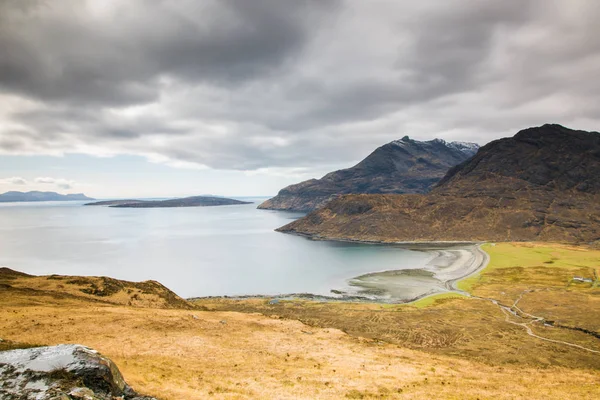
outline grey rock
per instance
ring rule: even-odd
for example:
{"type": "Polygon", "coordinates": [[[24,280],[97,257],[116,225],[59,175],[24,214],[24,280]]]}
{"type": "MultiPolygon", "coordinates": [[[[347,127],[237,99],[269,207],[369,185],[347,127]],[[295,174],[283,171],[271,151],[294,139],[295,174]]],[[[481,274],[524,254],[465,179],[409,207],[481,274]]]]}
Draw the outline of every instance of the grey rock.
{"type": "Polygon", "coordinates": [[[56,345],[58,346],[43,347],[5,351],[0,353],[0,398],[4,400],[39,400],[62,399],[111,400],[115,397],[119,397],[125,400],[142,399],[152,400],[150,397],[140,397],[131,387],[127,385],[116,365],[109,359],[101,355],[97,351],[81,345],[56,345]]]}

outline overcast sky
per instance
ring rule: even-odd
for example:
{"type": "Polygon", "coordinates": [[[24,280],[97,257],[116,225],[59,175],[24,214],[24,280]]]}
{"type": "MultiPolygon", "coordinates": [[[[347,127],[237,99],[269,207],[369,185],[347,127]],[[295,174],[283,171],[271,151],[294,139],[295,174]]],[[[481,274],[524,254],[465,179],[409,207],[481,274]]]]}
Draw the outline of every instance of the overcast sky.
{"type": "Polygon", "coordinates": [[[209,193],[228,195],[271,195],[286,185],[356,163],[376,147],[405,135],[418,139],[439,138],[483,143],[516,133],[519,129],[551,122],[589,131],[600,128],[600,2],[593,0],[474,0],[416,1],[392,0],[86,0],[0,0],[0,191],[37,189],[87,193],[99,197],[126,196],[173,196],[209,193]]]}

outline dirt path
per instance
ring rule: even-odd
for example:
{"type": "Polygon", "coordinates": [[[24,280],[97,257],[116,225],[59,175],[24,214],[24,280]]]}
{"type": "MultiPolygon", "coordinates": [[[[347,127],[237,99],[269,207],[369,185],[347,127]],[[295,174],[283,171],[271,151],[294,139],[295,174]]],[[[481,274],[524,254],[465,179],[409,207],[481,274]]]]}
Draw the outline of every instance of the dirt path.
{"type": "MultiPolygon", "coordinates": [[[[523,327],[526,329],[528,335],[544,341],[561,344],[591,352],[593,353],[600,354],[600,351],[591,349],[589,348],[572,343],[559,340],[551,339],[540,336],[534,333],[530,326],[533,322],[545,320],[542,317],[532,316],[534,318],[529,322],[520,323],[511,320],[510,318],[511,312],[507,310],[507,307],[496,304],[500,307],[502,311],[505,315],[505,321],[511,324],[523,327]]],[[[531,315],[529,314],[525,313],[527,315],[531,315]]]]}
{"type": "Polygon", "coordinates": [[[506,306],[501,304],[495,299],[472,296],[470,297],[477,299],[491,302],[500,308],[505,316],[505,321],[510,324],[520,326],[526,329],[528,335],[544,341],[561,344],[594,353],[600,354],[600,351],[592,349],[572,343],[564,341],[546,338],[538,335],[533,332],[531,325],[536,322],[542,323],[545,321],[545,317],[536,316],[528,313],[519,308],[517,305],[525,293],[531,292],[530,290],[526,290],[520,294],[511,307],[506,306]],[[511,315],[518,318],[523,318],[522,315],[527,317],[531,320],[527,322],[517,322],[510,319],[511,315]],[[519,312],[517,313],[514,309],[515,309],[519,312]]]}
{"type": "Polygon", "coordinates": [[[535,322],[543,323],[545,318],[527,313],[518,307],[518,303],[522,299],[523,295],[531,291],[527,290],[520,294],[511,307],[505,306],[494,299],[475,296],[467,292],[461,290],[456,287],[457,282],[481,271],[488,265],[490,258],[488,254],[478,245],[475,252],[476,260],[479,264],[478,268],[462,277],[446,281],[445,286],[449,291],[463,294],[472,298],[491,302],[501,309],[505,317],[505,322],[525,328],[528,335],[544,341],[565,345],[594,353],[600,354],[600,351],[592,349],[572,343],[559,340],[551,339],[540,336],[534,333],[530,325],[535,322]],[[515,322],[510,319],[511,315],[518,318],[522,315],[527,317],[531,320],[528,322],[515,322]],[[513,310],[516,309],[518,313],[513,310]]]}

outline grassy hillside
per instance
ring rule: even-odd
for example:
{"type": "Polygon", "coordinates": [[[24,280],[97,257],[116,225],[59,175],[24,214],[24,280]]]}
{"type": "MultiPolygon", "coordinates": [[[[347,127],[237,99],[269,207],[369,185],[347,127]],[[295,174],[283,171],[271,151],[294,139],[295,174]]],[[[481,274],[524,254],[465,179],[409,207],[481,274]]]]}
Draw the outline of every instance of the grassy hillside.
{"type": "Polygon", "coordinates": [[[95,302],[153,308],[192,308],[192,305],[158,282],[154,281],[132,282],[105,277],[90,277],[51,275],[47,276],[35,276],[26,274],[6,268],[0,268],[0,287],[11,292],[33,297],[42,297],[47,295],[57,298],[78,298],[95,302]]]}

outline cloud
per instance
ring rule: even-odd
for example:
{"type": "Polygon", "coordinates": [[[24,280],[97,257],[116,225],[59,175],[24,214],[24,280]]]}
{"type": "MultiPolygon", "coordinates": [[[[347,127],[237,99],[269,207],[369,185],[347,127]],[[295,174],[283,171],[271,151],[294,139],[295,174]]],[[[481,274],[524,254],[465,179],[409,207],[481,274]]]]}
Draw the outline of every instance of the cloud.
{"type": "Polygon", "coordinates": [[[98,155],[135,154],[173,167],[229,169],[281,174],[308,174],[327,165],[357,161],[377,146],[407,134],[418,139],[442,138],[483,143],[533,125],[555,122],[582,129],[596,129],[600,124],[598,71],[600,67],[600,8],[590,0],[525,0],[517,2],[450,0],[440,3],[393,0],[356,1],[352,0],[161,1],[125,0],[106,2],[74,0],[59,1],[0,1],[0,53],[6,55],[0,59],[0,154],[47,154],[82,153],[98,155]]]}
{"type": "Polygon", "coordinates": [[[57,186],[58,188],[65,189],[72,189],[75,184],[75,182],[71,180],[61,179],[63,178],[41,177],[37,177],[34,181],[35,183],[44,184],[51,184],[57,186]]]}
{"type": "Polygon", "coordinates": [[[0,184],[22,185],[26,185],[28,183],[27,182],[24,178],[20,177],[9,177],[11,178],[0,179],[0,184]]]}

